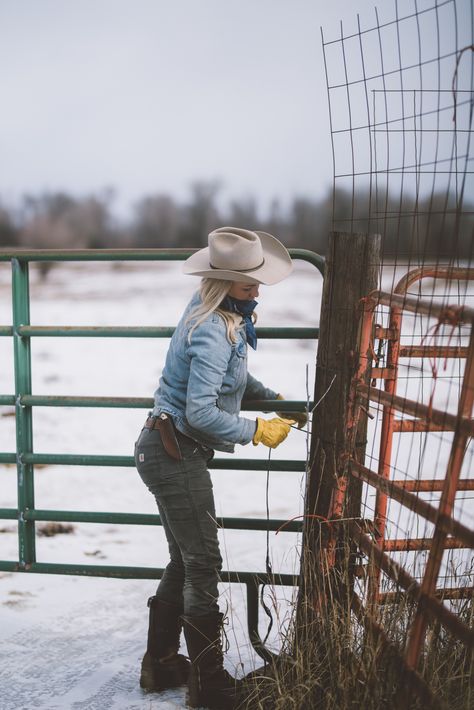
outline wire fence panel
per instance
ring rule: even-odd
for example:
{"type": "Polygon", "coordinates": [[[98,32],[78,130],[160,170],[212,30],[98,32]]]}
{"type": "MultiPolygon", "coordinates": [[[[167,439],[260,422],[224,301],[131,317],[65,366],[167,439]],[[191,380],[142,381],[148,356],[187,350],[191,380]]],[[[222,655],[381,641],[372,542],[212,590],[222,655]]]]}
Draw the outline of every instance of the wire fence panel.
{"type": "MultiPolygon", "coordinates": [[[[331,528],[322,560],[335,566],[343,528],[360,556],[355,571],[353,612],[368,634],[402,662],[407,683],[423,705],[443,704],[436,695],[443,685],[430,666],[436,644],[452,648],[453,659],[458,657],[453,637],[464,647],[458,658],[464,691],[469,685],[466,654],[473,647],[472,616],[474,557],[473,377],[474,237],[474,193],[472,133],[474,110],[474,7],[468,0],[395,0],[374,9],[373,20],[341,22],[337,35],[322,34],[333,159],[332,221],[334,230],[381,234],[383,255],[378,293],[367,294],[361,305],[361,339],[348,408],[347,450],[334,487],[328,518],[331,528]],[[348,515],[347,492],[353,480],[364,483],[359,520],[348,515]],[[359,420],[369,422],[365,460],[355,460],[353,445],[359,420]],[[370,371],[370,384],[363,380],[370,371]]],[[[400,689],[396,707],[410,702],[400,689]]]]}

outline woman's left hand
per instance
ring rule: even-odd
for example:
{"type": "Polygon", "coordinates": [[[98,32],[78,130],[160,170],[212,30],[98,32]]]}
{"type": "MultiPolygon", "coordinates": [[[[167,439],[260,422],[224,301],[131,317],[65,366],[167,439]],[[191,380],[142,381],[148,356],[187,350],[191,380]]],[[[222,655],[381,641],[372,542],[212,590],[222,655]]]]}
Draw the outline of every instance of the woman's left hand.
{"type": "MultiPolygon", "coordinates": [[[[278,416],[297,425],[298,429],[302,429],[307,423],[308,417],[306,412],[300,411],[302,412],[290,411],[283,412],[275,412],[278,416]]],[[[277,399],[284,400],[284,397],[280,394],[278,394],[277,399]]]]}

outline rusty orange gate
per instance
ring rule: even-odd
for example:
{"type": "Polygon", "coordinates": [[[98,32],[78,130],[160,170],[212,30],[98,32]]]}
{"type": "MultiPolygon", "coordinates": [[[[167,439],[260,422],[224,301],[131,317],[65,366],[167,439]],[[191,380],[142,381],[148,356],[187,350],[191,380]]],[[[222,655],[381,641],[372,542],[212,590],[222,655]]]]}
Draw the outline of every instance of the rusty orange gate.
{"type": "MultiPolygon", "coordinates": [[[[416,605],[402,657],[408,674],[414,676],[422,653],[429,619],[434,618],[467,647],[474,648],[474,633],[442,600],[473,596],[473,586],[452,587],[437,586],[445,550],[455,548],[469,550],[474,549],[474,531],[454,515],[456,497],[460,491],[474,491],[474,472],[462,467],[466,451],[474,430],[473,410],[474,400],[474,309],[466,306],[448,306],[406,295],[409,286],[421,278],[467,280],[474,279],[474,269],[432,268],[424,267],[408,273],[398,284],[393,293],[380,291],[371,294],[361,302],[359,361],[352,385],[348,409],[347,466],[338,474],[328,518],[332,521],[343,518],[346,489],[352,478],[359,479],[376,492],[373,520],[346,521],[350,536],[368,562],[364,594],[355,596],[353,607],[358,617],[371,626],[384,643],[396,648],[382,627],[375,619],[378,606],[399,597],[399,592],[381,593],[381,574],[404,591],[416,605]],[[394,433],[453,432],[444,477],[392,479],[394,433]],[[428,358],[432,364],[432,392],[428,404],[396,395],[399,362],[403,357],[428,358]],[[435,358],[461,358],[465,360],[464,372],[460,377],[457,410],[454,414],[432,406],[436,375],[435,358]],[[378,448],[378,468],[374,471],[353,457],[359,417],[375,405],[382,408],[382,423],[378,448]],[[391,539],[387,532],[387,507],[390,500],[432,525],[432,535],[419,538],[391,539]],[[434,323],[420,343],[407,346],[401,342],[402,317],[410,313],[434,318],[434,323]],[[418,581],[391,553],[427,550],[427,557],[418,581]],[[374,349],[374,339],[387,344],[387,357],[383,367],[379,367],[379,358],[374,349]],[[388,328],[375,323],[375,310],[381,306],[388,308],[388,328]],[[423,499],[420,493],[441,493],[438,506],[423,499]],[[461,331],[467,345],[450,345],[455,330],[461,331]],[[445,328],[448,345],[438,345],[436,336],[445,328]],[[369,370],[372,384],[366,384],[369,370]],[[376,386],[384,382],[384,391],[376,386]]],[[[333,560],[338,531],[332,525],[327,560],[333,560]]]]}

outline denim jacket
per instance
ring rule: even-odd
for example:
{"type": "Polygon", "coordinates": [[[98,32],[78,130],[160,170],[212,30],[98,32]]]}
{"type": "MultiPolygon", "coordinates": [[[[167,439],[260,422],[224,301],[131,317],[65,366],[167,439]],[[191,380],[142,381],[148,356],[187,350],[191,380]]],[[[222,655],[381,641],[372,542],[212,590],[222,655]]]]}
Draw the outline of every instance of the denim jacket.
{"type": "Polygon", "coordinates": [[[277,393],[265,387],[247,372],[247,346],[245,328],[237,328],[237,343],[229,343],[226,332],[226,325],[222,317],[214,313],[193,330],[190,343],[188,336],[193,323],[187,321],[190,310],[201,304],[199,293],[193,296],[176,328],[171,340],[159,386],[154,395],[154,416],[166,411],[173,418],[176,428],[184,434],[211,448],[233,453],[235,444],[247,444],[253,439],[256,426],[255,420],[239,416],[242,399],[277,399],[277,393]]]}

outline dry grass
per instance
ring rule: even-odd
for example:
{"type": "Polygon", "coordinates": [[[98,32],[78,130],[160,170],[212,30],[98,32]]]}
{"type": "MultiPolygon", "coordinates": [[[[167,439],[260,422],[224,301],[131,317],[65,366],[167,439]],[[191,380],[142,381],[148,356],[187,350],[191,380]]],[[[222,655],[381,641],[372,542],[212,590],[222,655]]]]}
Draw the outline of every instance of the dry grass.
{"type": "Polygon", "coordinates": [[[50,522],[39,525],[37,528],[37,535],[40,537],[51,537],[62,534],[72,534],[75,532],[75,528],[72,524],[68,524],[59,522],[50,522]]]}
{"type": "MultiPolygon", "coordinates": [[[[282,651],[276,663],[257,672],[248,681],[248,697],[241,707],[253,710],[345,710],[351,709],[378,710],[446,707],[450,710],[469,710],[474,707],[473,654],[438,623],[430,623],[418,672],[431,691],[433,697],[421,699],[410,683],[410,675],[400,659],[415,608],[402,594],[396,602],[379,606],[376,611],[377,621],[384,629],[392,644],[388,647],[364,625],[364,619],[357,619],[351,611],[348,595],[340,601],[334,598],[316,613],[311,609],[308,614],[302,614],[300,605],[282,642],[282,651]]],[[[451,602],[453,611],[468,625],[472,624],[474,616],[473,598],[451,602]]]]}

